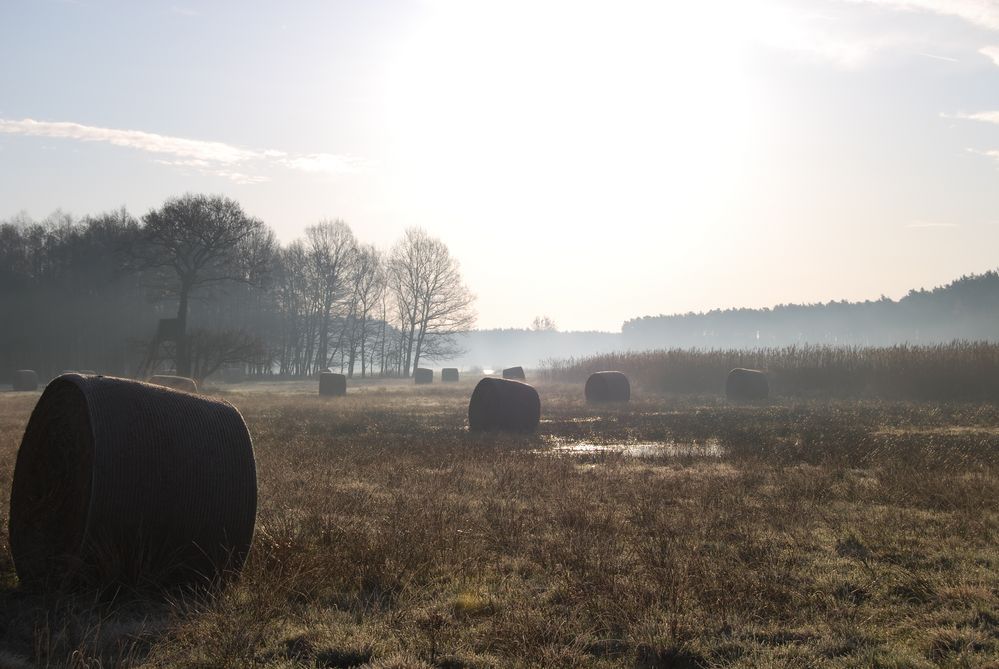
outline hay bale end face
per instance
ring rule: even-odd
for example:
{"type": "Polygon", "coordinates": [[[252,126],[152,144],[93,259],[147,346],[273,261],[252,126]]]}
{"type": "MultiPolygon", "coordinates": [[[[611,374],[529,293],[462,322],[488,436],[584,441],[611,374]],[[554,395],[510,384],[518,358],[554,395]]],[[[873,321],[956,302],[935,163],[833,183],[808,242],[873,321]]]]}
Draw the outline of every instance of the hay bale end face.
{"type": "Polygon", "coordinates": [[[443,382],[454,383],[459,382],[459,370],[456,368],[443,368],[441,374],[441,381],[443,382]]]}
{"type": "Polygon", "coordinates": [[[769,385],[766,373],[759,370],[736,368],[729,372],[726,382],[726,398],[733,400],[763,400],[769,398],[769,385]]]}
{"type": "Polygon", "coordinates": [[[482,379],[476,386],[470,399],[468,413],[469,429],[473,431],[510,431],[529,432],[536,429],[540,420],[541,407],[539,395],[534,387],[520,381],[487,377],[482,379]]]}
{"type": "Polygon", "coordinates": [[[587,402],[595,403],[610,402],[625,402],[630,401],[630,384],[626,375],[617,371],[603,371],[591,374],[586,381],[584,392],[587,402]]]}
{"type": "Polygon", "coordinates": [[[319,378],[319,396],[345,396],[347,393],[347,380],[346,375],[329,372],[322,372],[319,378]]]}
{"type": "Polygon", "coordinates": [[[59,377],[48,385],[32,413],[17,455],[11,492],[9,521],[10,547],[17,575],[25,586],[42,588],[82,585],[104,587],[127,586],[149,587],[209,585],[241,568],[250,546],[255,521],[257,494],[255,465],[250,437],[240,413],[229,404],[131,380],[70,374],[59,377]]]}
{"type": "Polygon", "coordinates": [[[414,372],[414,381],[416,385],[433,384],[433,370],[425,368],[417,368],[414,372]]]}
{"type": "Polygon", "coordinates": [[[148,379],[148,383],[166,387],[190,393],[198,393],[198,388],[197,384],[192,378],[163,374],[165,375],[156,375],[152,376],[148,379]]]}
{"type": "Polygon", "coordinates": [[[12,382],[12,389],[15,391],[36,391],[39,385],[38,378],[38,374],[33,370],[17,370],[13,373],[12,382]]]}
{"type": "Polygon", "coordinates": [[[502,371],[502,378],[504,379],[519,380],[524,381],[526,378],[524,370],[520,365],[515,367],[507,368],[502,371]]]}

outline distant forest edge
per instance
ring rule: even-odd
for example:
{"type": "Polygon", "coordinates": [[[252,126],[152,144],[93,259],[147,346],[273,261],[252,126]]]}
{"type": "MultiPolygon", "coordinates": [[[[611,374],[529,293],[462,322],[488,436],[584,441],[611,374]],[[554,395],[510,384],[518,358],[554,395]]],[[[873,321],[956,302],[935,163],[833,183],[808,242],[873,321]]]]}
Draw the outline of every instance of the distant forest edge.
{"type": "Polygon", "coordinates": [[[669,349],[754,349],[809,345],[878,347],[899,344],[931,345],[956,341],[999,341],[999,272],[989,271],[982,274],[965,276],[944,286],[928,290],[912,290],[899,301],[884,297],[877,300],[803,305],[779,305],[773,308],[712,310],[707,312],[641,317],[625,322],[620,333],[534,331],[526,329],[475,331],[459,336],[457,343],[466,352],[457,359],[464,366],[503,366],[516,363],[534,367],[549,359],[579,358],[599,353],[669,349]]]}
{"type": "Polygon", "coordinates": [[[976,341],[999,341],[999,271],[989,271],[982,274],[964,276],[944,286],[928,290],[913,290],[897,301],[883,296],[877,300],[801,305],[783,305],[762,309],[730,309],[668,316],[662,315],[633,319],[623,323],[622,334],[627,349],[675,347],[718,348],[749,348],[783,346],[806,343],[857,346],[883,346],[901,343],[932,344],[961,340],[976,341]]]}

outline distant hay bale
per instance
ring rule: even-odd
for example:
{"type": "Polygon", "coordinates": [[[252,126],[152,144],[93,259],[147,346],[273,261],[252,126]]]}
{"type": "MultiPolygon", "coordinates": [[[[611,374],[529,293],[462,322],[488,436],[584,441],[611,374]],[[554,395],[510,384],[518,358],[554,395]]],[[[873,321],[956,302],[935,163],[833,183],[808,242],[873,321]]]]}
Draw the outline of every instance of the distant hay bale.
{"type": "Polygon", "coordinates": [[[187,377],[162,374],[152,376],[148,379],[148,383],[162,386],[191,393],[198,393],[198,388],[197,383],[192,379],[187,377]]]}
{"type": "Polygon", "coordinates": [[[319,396],[345,396],[347,392],[347,379],[345,375],[331,372],[322,372],[319,377],[319,396]]]}
{"type": "Polygon", "coordinates": [[[36,391],[38,388],[38,374],[33,370],[17,370],[13,373],[12,382],[12,389],[15,391],[36,391]]]}
{"type": "Polygon", "coordinates": [[[526,379],[525,373],[523,367],[519,366],[508,368],[502,371],[502,378],[505,379],[520,380],[522,381],[526,379]]]}
{"type": "Polygon", "coordinates": [[[18,578],[29,587],[88,585],[113,588],[120,585],[147,587],[208,585],[240,569],[249,549],[255,521],[257,494],[255,462],[249,433],[239,412],[228,403],[126,379],[71,374],[56,378],[47,386],[32,413],[18,451],[11,490],[9,522],[10,548],[18,578]]]}
{"type": "Polygon", "coordinates": [[[459,370],[456,368],[443,368],[441,374],[441,382],[459,382],[459,370]]]}
{"type": "Polygon", "coordinates": [[[526,432],[533,431],[539,425],[541,408],[539,395],[533,386],[520,381],[487,377],[479,381],[472,394],[468,411],[469,429],[473,431],[517,431],[526,432]]]}
{"type": "Polygon", "coordinates": [[[417,368],[414,372],[414,380],[416,385],[433,384],[433,370],[425,368],[417,368]]]}
{"type": "Polygon", "coordinates": [[[729,400],[758,400],[767,399],[769,395],[769,385],[766,373],[759,370],[736,368],[729,372],[726,382],[726,395],[729,400]]]}
{"type": "Polygon", "coordinates": [[[626,402],[630,400],[630,384],[626,375],[617,371],[602,371],[591,374],[586,381],[584,392],[587,402],[595,403],[604,402],[626,402]]]}

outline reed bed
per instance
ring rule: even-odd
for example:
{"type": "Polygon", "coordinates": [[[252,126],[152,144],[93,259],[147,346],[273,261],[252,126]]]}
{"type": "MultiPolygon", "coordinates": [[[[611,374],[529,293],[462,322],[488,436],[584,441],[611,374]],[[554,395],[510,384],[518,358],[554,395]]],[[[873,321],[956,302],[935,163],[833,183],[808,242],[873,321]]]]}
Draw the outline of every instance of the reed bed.
{"type": "Polygon", "coordinates": [[[999,400],[999,344],[984,342],[956,342],[949,344],[928,346],[906,345],[871,347],[798,346],[737,350],[670,349],[597,355],[583,358],[553,359],[545,362],[540,370],[545,381],[583,384],[591,373],[609,369],[620,370],[639,386],[654,392],[702,395],[724,395],[726,377],[730,370],[742,367],[767,371],[772,394],[794,397],[927,400],[940,401],[963,400],[999,400]]]}

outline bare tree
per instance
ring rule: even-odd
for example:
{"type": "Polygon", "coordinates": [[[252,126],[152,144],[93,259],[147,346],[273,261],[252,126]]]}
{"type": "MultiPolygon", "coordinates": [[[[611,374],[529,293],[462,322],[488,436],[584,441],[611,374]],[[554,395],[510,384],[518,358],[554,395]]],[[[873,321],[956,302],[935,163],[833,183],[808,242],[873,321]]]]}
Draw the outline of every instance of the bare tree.
{"type": "Polygon", "coordinates": [[[313,369],[324,369],[329,365],[339,346],[335,347],[332,356],[329,351],[329,336],[334,307],[350,296],[350,276],[357,249],[356,239],[349,226],[341,220],[323,221],[306,229],[306,244],[308,260],[313,282],[313,295],[318,316],[318,345],[313,369]]]}
{"type": "Polygon", "coordinates": [[[189,346],[191,362],[191,374],[199,383],[226,365],[239,363],[253,365],[268,364],[267,353],[265,343],[258,337],[246,332],[234,330],[212,331],[198,329],[191,332],[189,336],[189,346]]]}
{"type": "Polygon", "coordinates": [[[476,317],[473,307],[474,297],[463,282],[458,261],[452,257],[446,245],[419,228],[410,228],[392,249],[388,266],[389,284],[397,304],[401,328],[403,374],[408,375],[419,365],[421,357],[436,358],[455,352],[453,336],[472,327],[476,317]]]}
{"type": "Polygon", "coordinates": [[[353,376],[356,357],[360,357],[362,378],[367,374],[367,343],[371,334],[373,314],[381,299],[384,290],[385,280],[382,256],[373,245],[366,245],[359,248],[355,259],[353,275],[353,293],[351,311],[350,355],[348,365],[348,376],[353,376]]]}
{"type": "Polygon", "coordinates": [[[177,315],[180,335],[177,345],[177,373],[186,376],[191,374],[191,363],[186,332],[190,299],[198,290],[227,282],[258,283],[265,272],[275,245],[273,233],[258,219],[247,216],[237,202],[220,195],[186,195],[166,200],[161,209],[149,212],[144,218],[145,225],[140,243],[134,248],[134,255],[142,268],[156,270],[161,281],[158,287],[178,300],[177,315]]]}
{"type": "Polygon", "coordinates": [[[554,320],[548,316],[544,315],[535,317],[531,325],[531,330],[545,332],[556,332],[558,328],[554,320]]]}

